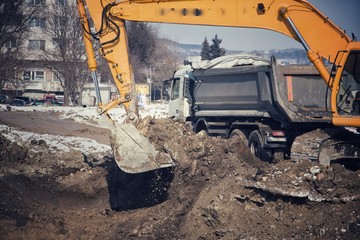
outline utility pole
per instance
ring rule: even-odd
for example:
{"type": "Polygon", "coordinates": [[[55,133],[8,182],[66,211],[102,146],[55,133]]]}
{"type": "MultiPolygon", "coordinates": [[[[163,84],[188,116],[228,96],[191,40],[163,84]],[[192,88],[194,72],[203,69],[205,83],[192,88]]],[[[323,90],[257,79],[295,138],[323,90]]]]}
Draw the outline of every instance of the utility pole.
{"type": "Polygon", "coordinates": [[[150,66],[149,69],[149,79],[148,77],[149,91],[150,91],[149,96],[150,100],[149,98],[149,104],[151,104],[152,96],[152,71],[156,69],[150,66]]]}
{"type": "Polygon", "coordinates": [[[150,96],[150,100],[149,104],[151,104],[152,96],[152,68],[150,65],[149,83],[150,96]]]}

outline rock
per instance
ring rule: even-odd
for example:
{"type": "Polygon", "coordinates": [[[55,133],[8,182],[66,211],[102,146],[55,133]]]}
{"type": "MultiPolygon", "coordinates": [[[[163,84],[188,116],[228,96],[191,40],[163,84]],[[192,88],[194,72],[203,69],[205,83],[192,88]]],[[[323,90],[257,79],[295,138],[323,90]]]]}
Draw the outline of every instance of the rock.
{"type": "Polygon", "coordinates": [[[310,172],[314,175],[318,174],[319,172],[320,174],[321,168],[318,166],[314,166],[310,168],[310,172]]]}
{"type": "Polygon", "coordinates": [[[248,197],[244,195],[235,195],[234,198],[239,201],[243,203],[244,202],[248,199],[248,197]]]}
{"type": "Polygon", "coordinates": [[[221,237],[220,238],[225,236],[226,232],[226,230],[217,230],[216,232],[215,230],[215,234],[217,237],[221,237]]]}
{"type": "Polygon", "coordinates": [[[224,196],[225,195],[221,194],[220,193],[219,198],[222,202],[224,200],[224,196]]]}
{"type": "Polygon", "coordinates": [[[308,173],[306,173],[303,175],[305,179],[310,181],[313,180],[314,180],[313,177],[313,175],[308,173]]]}
{"type": "Polygon", "coordinates": [[[35,213],[34,212],[30,212],[28,216],[29,219],[33,219],[35,217],[35,213]]]}
{"type": "Polygon", "coordinates": [[[198,137],[206,137],[207,135],[207,133],[203,130],[199,132],[196,134],[198,137]]]}
{"type": "Polygon", "coordinates": [[[326,175],[324,173],[320,173],[316,176],[318,181],[321,181],[326,178],[326,175]]]}

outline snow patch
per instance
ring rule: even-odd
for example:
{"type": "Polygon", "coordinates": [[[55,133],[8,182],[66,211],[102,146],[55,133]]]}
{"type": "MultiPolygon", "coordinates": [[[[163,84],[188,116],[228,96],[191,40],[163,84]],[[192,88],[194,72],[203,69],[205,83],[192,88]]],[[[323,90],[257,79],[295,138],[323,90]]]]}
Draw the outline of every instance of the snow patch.
{"type": "Polygon", "coordinates": [[[3,136],[9,140],[13,142],[18,142],[27,143],[33,140],[37,141],[41,140],[45,141],[48,146],[50,151],[55,152],[60,151],[69,152],[73,150],[78,150],[85,154],[93,153],[106,152],[111,151],[111,147],[107,145],[101,144],[93,140],[86,138],[68,136],[64,136],[45,134],[40,134],[29,132],[19,131],[5,125],[0,125],[0,131],[3,136]]]}
{"type": "MultiPolygon", "coordinates": [[[[78,150],[85,154],[111,151],[111,147],[107,145],[101,144],[91,139],[78,137],[43,134],[39,134],[31,132],[19,131],[11,127],[4,125],[0,125],[0,133],[9,140],[13,142],[16,141],[26,143],[35,140],[44,140],[49,147],[51,151],[63,151],[68,152],[72,150],[78,150]]],[[[77,122],[95,126],[102,126],[103,119],[96,111],[97,107],[71,107],[49,106],[29,106],[17,107],[11,106],[11,111],[16,111],[31,112],[35,111],[44,112],[60,112],[60,119],[71,119],[77,122]]],[[[168,104],[152,104],[144,106],[140,111],[140,117],[151,116],[155,118],[163,118],[167,117],[167,112],[168,104]]],[[[110,110],[109,114],[114,121],[118,124],[120,124],[126,119],[126,113],[123,107],[118,107],[110,110]]],[[[0,104],[0,111],[8,111],[8,105],[0,104]]]]}

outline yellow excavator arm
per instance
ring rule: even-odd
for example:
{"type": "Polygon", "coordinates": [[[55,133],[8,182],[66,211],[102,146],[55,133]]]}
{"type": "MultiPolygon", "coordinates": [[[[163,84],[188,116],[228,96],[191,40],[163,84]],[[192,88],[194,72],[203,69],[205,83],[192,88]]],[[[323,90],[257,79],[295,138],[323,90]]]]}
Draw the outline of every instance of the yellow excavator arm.
{"type": "MultiPolygon", "coordinates": [[[[129,60],[129,54],[125,21],[132,21],[218,26],[224,26],[265,29],[275,31],[288,36],[301,43],[307,52],[309,58],[331,90],[331,101],[332,121],[334,125],[360,127],[360,114],[351,109],[350,105],[355,105],[356,91],[360,91],[360,43],[352,41],[343,31],[306,0],[229,0],[225,1],[219,0],[119,0],[115,1],[103,0],[77,0],[78,7],[83,29],[86,49],[89,61],[89,68],[95,72],[96,66],[91,42],[91,38],[99,39],[101,43],[100,53],[108,62],[116,85],[121,95],[120,99],[104,105],[99,106],[99,112],[104,113],[118,104],[123,104],[128,114],[128,121],[136,123],[138,119],[138,113],[131,67],[129,60]],[[329,72],[324,64],[324,60],[334,63],[333,71],[329,72]],[[92,20],[96,30],[92,30],[88,24],[92,20]]],[[[93,74],[95,79],[97,74],[93,74]]]]}
{"type": "Polygon", "coordinates": [[[351,40],[347,35],[307,1],[299,0],[261,0],[257,1],[249,0],[229,0],[225,1],[215,0],[208,0],[188,1],[184,0],[156,1],[146,1],[137,0],[133,1],[117,1],[117,4],[110,9],[110,14],[124,20],[164,23],[174,23],[204,25],[224,26],[267,29],[281,33],[301,42],[294,30],[289,24],[287,19],[291,18],[293,23],[306,41],[310,48],[315,50],[322,56],[331,61],[333,61],[339,49],[346,49],[346,47],[351,40]]]}

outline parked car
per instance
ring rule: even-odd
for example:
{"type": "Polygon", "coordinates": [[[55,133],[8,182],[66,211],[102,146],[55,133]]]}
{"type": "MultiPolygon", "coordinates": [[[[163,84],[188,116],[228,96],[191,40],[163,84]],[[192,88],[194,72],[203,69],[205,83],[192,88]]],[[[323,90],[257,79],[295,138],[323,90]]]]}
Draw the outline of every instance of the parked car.
{"type": "Polygon", "coordinates": [[[31,104],[33,101],[30,97],[24,96],[18,96],[14,99],[19,99],[24,101],[26,105],[27,104],[31,104]]]}
{"type": "Polygon", "coordinates": [[[63,106],[64,104],[64,96],[62,95],[56,95],[55,97],[57,102],[62,104],[63,106]]]}
{"type": "Polygon", "coordinates": [[[23,100],[19,99],[14,99],[10,101],[9,105],[14,106],[25,106],[26,104],[27,103],[23,100]]]}
{"type": "Polygon", "coordinates": [[[56,100],[56,98],[54,94],[46,94],[43,96],[43,100],[49,100],[47,99],[56,100]]]}
{"type": "Polygon", "coordinates": [[[49,99],[43,99],[41,100],[36,100],[36,101],[32,103],[32,105],[39,106],[62,106],[63,104],[56,101],[57,100],[49,99]]]}
{"type": "Polygon", "coordinates": [[[0,94],[0,104],[5,104],[9,103],[9,97],[8,96],[4,94],[0,94]]]}
{"type": "Polygon", "coordinates": [[[62,106],[63,104],[63,97],[62,95],[58,95],[49,94],[45,95],[44,94],[43,100],[51,102],[57,102],[55,103],[53,104],[56,105],[62,106]],[[62,98],[60,97],[62,96],[62,98]]]}

